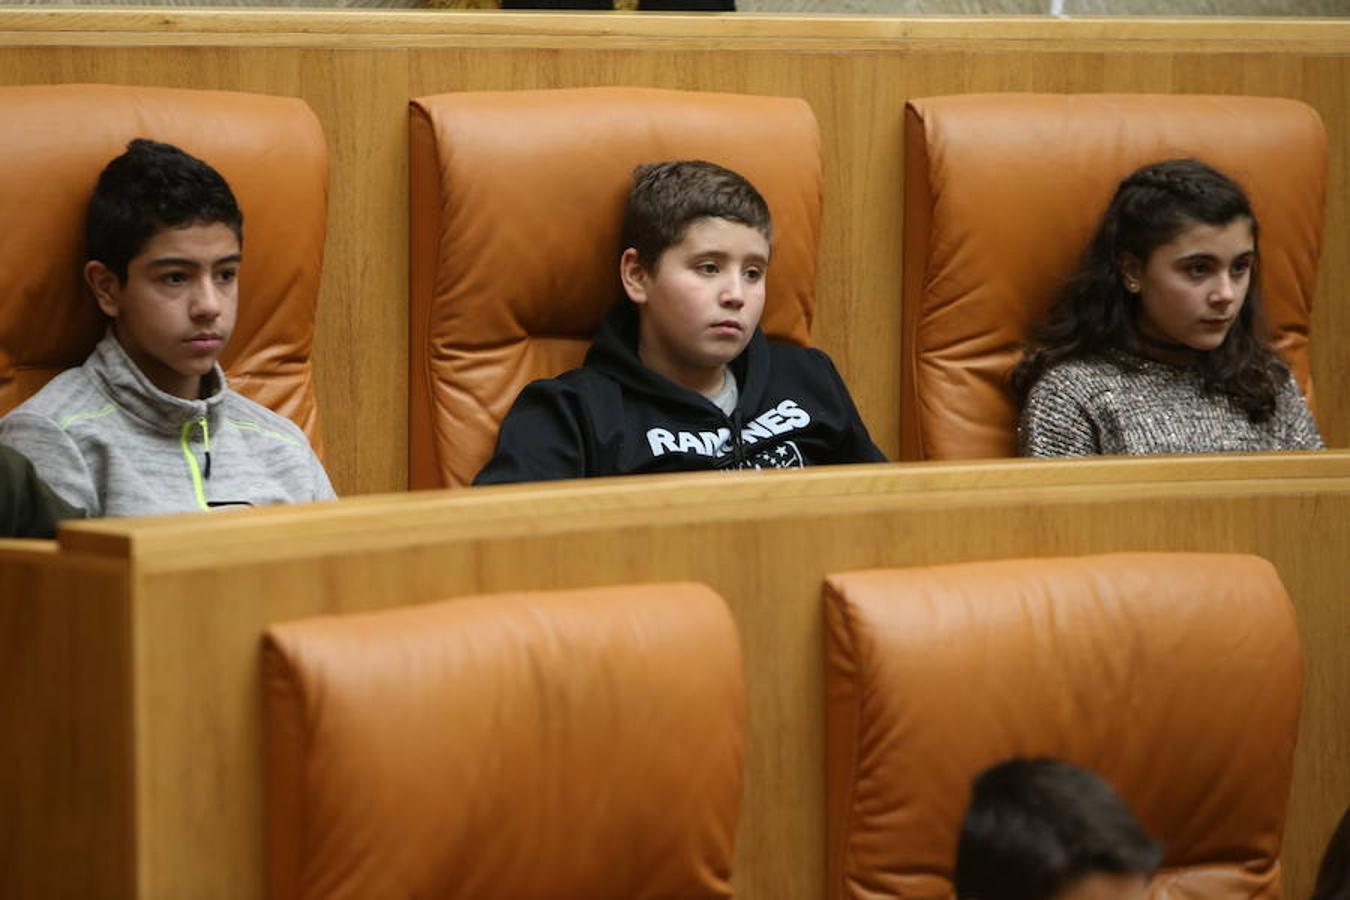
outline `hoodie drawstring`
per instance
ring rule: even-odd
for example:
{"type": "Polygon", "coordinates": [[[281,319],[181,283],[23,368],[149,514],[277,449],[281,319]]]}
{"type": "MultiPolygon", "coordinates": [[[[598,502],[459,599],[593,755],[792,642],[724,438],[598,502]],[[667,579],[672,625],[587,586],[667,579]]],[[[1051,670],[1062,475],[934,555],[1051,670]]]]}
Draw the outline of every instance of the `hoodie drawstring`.
{"type": "Polygon", "coordinates": [[[740,469],[743,465],[746,459],[745,451],[741,436],[741,422],[739,410],[733,412],[730,418],[732,428],[733,456],[733,468],[740,469]]]}

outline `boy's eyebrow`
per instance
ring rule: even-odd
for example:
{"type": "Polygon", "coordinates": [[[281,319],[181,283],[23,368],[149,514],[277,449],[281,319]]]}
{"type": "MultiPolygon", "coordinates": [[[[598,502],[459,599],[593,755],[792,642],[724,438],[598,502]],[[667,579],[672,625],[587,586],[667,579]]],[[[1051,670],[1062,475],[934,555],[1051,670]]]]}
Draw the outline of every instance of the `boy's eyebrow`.
{"type": "MultiPolygon", "coordinates": [[[[705,258],[725,259],[731,256],[727,251],[715,248],[707,248],[705,249],[695,249],[690,255],[694,257],[705,258]]],[[[745,258],[750,261],[763,263],[767,263],[769,256],[756,253],[749,253],[745,258]]]]}
{"type": "MultiPolygon", "coordinates": [[[[200,261],[194,259],[173,257],[164,257],[149,261],[148,266],[153,267],[167,267],[171,266],[184,267],[197,267],[201,265],[200,261]]],[[[232,254],[213,261],[208,265],[214,266],[233,263],[241,263],[243,254],[232,254]]]]}

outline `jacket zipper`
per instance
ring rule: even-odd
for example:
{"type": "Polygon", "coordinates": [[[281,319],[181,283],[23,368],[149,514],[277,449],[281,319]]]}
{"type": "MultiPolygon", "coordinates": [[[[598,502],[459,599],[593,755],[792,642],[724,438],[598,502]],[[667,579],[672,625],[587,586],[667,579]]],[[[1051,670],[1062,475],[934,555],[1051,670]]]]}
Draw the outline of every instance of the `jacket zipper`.
{"type": "Polygon", "coordinates": [[[196,502],[203,511],[209,509],[205,493],[204,479],[209,479],[211,470],[211,461],[208,422],[206,418],[202,417],[194,421],[190,420],[183,423],[180,430],[180,447],[188,465],[192,480],[196,502]],[[204,465],[199,464],[190,446],[191,432],[194,426],[200,427],[204,448],[204,465]]]}

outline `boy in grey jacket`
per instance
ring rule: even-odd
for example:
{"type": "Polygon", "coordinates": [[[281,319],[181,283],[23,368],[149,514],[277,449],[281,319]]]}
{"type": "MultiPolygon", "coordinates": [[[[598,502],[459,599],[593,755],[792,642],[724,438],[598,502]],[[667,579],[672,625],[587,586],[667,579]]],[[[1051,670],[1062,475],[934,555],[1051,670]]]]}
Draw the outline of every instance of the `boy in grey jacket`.
{"type": "Polygon", "coordinates": [[[289,420],[231,390],[217,361],[235,327],[243,216],[224,178],[207,164],[169,145],[138,138],[103,170],[88,207],[85,279],[111,327],[82,366],[62,373],[0,421],[0,440],[30,457],[43,480],[66,502],[97,516],[141,515],[335,498],[332,486],[302,431],[289,420]]]}

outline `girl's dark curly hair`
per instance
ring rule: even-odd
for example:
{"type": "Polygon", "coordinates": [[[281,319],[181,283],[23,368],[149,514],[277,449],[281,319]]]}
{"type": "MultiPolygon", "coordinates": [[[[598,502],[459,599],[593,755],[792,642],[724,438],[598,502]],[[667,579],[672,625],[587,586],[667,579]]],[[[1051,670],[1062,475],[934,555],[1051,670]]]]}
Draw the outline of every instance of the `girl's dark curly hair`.
{"type": "MultiPolygon", "coordinates": [[[[1025,355],[1011,374],[1012,389],[1020,405],[1047,368],[1064,360],[1091,356],[1112,348],[1138,355],[1141,343],[1138,321],[1141,298],[1125,289],[1120,260],[1126,253],[1146,264],[1152,253],[1195,224],[1223,226],[1243,217],[1251,223],[1254,244],[1258,238],[1258,224],[1244,190],[1228,176],[1197,160],[1177,159],[1146,165],[1121,181],[1078,268],[1027,346],[1025,355]]],[[[1289,373],[1266,339],[1259,284],[1259,267],[1255,266],[1245,302],[1221,346],[1197,356],[1206,391],[1227,397],[1254,422],[1264,421],[1273,414],[1279,389],[1289,373]]]]}

